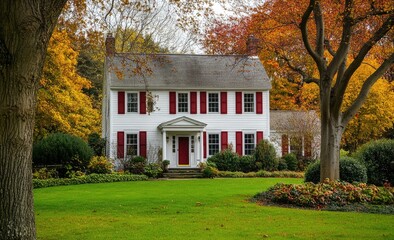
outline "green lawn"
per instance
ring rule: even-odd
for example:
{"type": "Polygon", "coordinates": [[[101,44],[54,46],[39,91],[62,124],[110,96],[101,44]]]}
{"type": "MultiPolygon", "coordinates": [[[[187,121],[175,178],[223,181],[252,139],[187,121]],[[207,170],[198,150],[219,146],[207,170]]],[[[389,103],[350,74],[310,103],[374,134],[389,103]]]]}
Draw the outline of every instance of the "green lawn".
{"type": "Polygon", "coordinates": [[[251,196],[278,182],[293,183],[301,182],[301,179],[268,179],[254,178],[252,179],[212,179],[132,182],[78,185],[47,188],[34,190],[36,219],[38,239],[151,239],[180,239],[184,240],[193,239],[317,239],[394,239],[394,216],[373,214],[333,212],[292,209],[260,206],[247,201],[251,196]]]}

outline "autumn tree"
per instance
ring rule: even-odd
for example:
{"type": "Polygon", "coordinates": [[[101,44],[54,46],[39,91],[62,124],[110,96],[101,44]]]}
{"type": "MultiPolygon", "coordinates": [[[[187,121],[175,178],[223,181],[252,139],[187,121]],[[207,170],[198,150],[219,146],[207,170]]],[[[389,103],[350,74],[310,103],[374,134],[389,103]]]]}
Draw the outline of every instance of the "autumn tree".
{"type": "Polygon", "coordinates": [[[50,40],[47,51],[47,55],[44,67],[43,76],[40,82],[40,87],[38,91],[38,97],[36,117],[35,132],[36,137],[40,138],[52,132],[65,132],[86,139],[89,134],[100,131],[99,110],[93,107],[92,100],[84,92],[92,88],[91,82],[87,79],[80,76],[77,71],[77,66],[78,52],[73,49],[70,39],[65,31],[55,30],[50,40]]]}
{"type": "MultiPolygon", "coordinates": [[[[291,1],[277,0],[268,2],[261,7],[256,9],[256,14],[252,20],[253,24],[249,31],[256,34],[261,40],[261,47],[273,56],[270,64],[281,64],[298,75],[301,84],[308,83],[316,84],[317,88],[321,118],[321,174],[321,178],[339,179],[339,154],[340,144],[344,131],[351,120],[364,103],[371,88],[376,82],[392,66],[393,60],[393,5],[386,1],[359,1],[355,0],[337,1],[291,1]],[[377,60],[378,64],[372,73],[360,79],[360,90],[354,94],[354,98],[345,108],[344,101],[346,92],[349,88],[349,84],[358,69],[370,58],[377,60]]],[[[291,79],[290,75],[285,78],[291,79]]]]}

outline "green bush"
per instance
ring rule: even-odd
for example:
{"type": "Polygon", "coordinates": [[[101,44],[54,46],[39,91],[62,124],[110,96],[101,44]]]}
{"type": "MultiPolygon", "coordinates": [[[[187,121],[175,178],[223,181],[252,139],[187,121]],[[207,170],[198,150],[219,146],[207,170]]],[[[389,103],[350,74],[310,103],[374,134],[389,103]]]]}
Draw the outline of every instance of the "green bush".
{"type": "Polygon", "coordinates": [[[286,161],[287,167],[288,170],[293,171],[297,170],[298,160],[297,162],[297,157],[294,153],[290,153],[283,156],[283,159],[286,161]]]}
{"type": "Polygon", "coordinates": [[[146,165],[144,169],[144,174],[151,178],[156,178],[160,177],[163,171],[159,164],[155,163],[150,163],[146,165]]]}
{"type": "Polygon", "coordinates": [[[239,171],[240,167],[240,162],[238,154],[234,152],[233,153],[231,149],[226,149],[212,156],[207,159],[207,163],[214,163],[217,167],[218,170],[223,171],[239,171]]]}
{"type": "Polygon", "coordinates": [[[136,156],[136,157],[125,160],[124,165],[124,170],[133,174],[144,174],[145,170],[145,165],[146,167],[147,162],[145,158],[141,156],[136,156]]]}
{"type": "Polygon", "coordinates": [[[356,160],[350,157],[342,157],[340,160],[340,180],[348,182],[361,182],[366,183],[367,181],[367,171],[366,167],[356,160]]]}
{"type": "MultiPolygon", "coordinates": [[[[42,165],[61,165],[64,167],[69,166],[74,171],[85,171],[93,155],[93,151],[81,138],[67,134],[61,133],[56,133],[50,135],[34,144],[33,151],[33,166],[42,165]]],[[[65,169],[63,173],[66,171],[65,169]]]]}
{"type": "Polygon", "coordinates": [[[206,166],[202,171],[204,179],[205,178],[213,178],[217,176],[219,171],[215,168],[211,166],[206,166]]]}
{"type": "Polygon", "coordinates": [[[394,140],[380,139],[382,140],[372,141],[361,146],[356,152],[354,156],[357,159],[365,165],[367,169],[368,183],[369,183],[381,186],[386,182],[388,182],[392,185],[394,185],[394,170],[392,165],[391,167],[391,163],[394,159],[394,140]]]}
{"type": "Polygon", "coordinates": [[[254,155],[256,160],[256,162],[261,162],[261,166],[263,170],[272,171],[276,170],[278,165],[278,161],[276,157],[276,153],[275,148],[268,140],[262,140],[257,144],[254,155]]]}
{"type": "Polygon", "coordinates": [[[91,183],[100,183],[113,182],[134,181],[138,181],[147,180],[147,176],[143,175],[132,175],[124,174],[126,175],[114,174],[91,174],[86,176],[71,178],[67,178],[47,179],[43,180],[39,179],[33,179],[33,188],[42,188],[55,186],[68,185],[73,185],[91,183]]]}
{"type": "Polygon", "coordinates": [[[287,170],[287,165],[286,161],[282,158],[280,158],[278,163],[278,167],[277,167],[279,171],[287,170]]]}
{"type": "MultiPolygon", "coordinates": [[[[360,163],[354,159],[347,157],[342,157],[339,162],[340,180],[352,183],[353,182],[366,182],[367,180],[366,168],[360,163]]],[[[311,182],[316,183],[320,182],[320,161],[316,161],[314,164],[309,165],[305,173],[305,182],[311,182]]]]}
{"type": "Polygon", "coordinates": [[[298,163],[297,167],[299,171],[305,171],[305,170],[308,166],[316,161],[316,159],[309,157],[298,157],[297,159],[298,163]]]}
{"type": "Polygon", "coordinates": [[[254,156],[248,155],[243,156],[239,157],[239,170],[245,173],[257,171],[257,165],[256,167],[254,156]]]}
{"type": "Polygon", "coordinates": [[[88,172],[91,173],[104,174],[108,174],[112,172],[113,168],[113,166],[109,159],[103,156],[94,156],[90,161],[89,165],[88,166],[88,172]]]}
{"type": "Polygon", "coordinates": [[[93,133],[88,135],[88,144],[92,149],[93,150],[95,155],[98,156],[104,156],[105,154],[105,147],[106,143],[105,139],[101,138],[101,136],[97,133],[93,133]]]}
{"type": "Polygon", "coordinates": [[[263,170],[256,172],[250,172],[246,173],[242,172],[219,171],[217,175],[218,177],[229,178],[253,178],[257,177],[276,178],[303,178],[304,176],[305,175],[301,172],[281,171],[275,171],[271,172],[263,170]]]}

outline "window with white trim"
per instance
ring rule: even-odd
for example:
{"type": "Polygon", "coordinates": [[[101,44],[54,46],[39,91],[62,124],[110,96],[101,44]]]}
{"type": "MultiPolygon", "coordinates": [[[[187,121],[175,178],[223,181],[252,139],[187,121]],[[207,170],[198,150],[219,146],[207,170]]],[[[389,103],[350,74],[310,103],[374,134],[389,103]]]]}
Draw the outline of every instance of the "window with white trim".
{"type": "Polygon", "coordinates": [[[126,134],[126,155],[129,156],[133,157],[138,155],[138,135],[136,134],[126,134]]]}
{"type": "Polygon", "coordinates": [[[255,105],[254,101],[255,103],[255,98],[254,93],[244,93],[244,112],[254,112],[255,110],[254,103],[255,105]]]}
{"type": "Polygon", "coordinates": [[[254,153],[255,147],[255,134],[250,134],[246,133],[245,135],[244,133],[244,155],[252,155],[254,153]]]}
{"type": "Polygon", "coordinates": [[[194,153],[195,143],[195,137],[193,136],[191,136],[191,143],[190,150],[191,148],[191,153],[194,153]]]}
{"type": "Polygon", "coordinates": [[[219,93],[208,93],[208,112],[213,113],[218,113],[219,111],[219,93]]]}
{"type": "Polygon", "coordinates": [[[220,147],[219,134],[208,134],[208,143],[209,155],[211,156],[219,152],[220,147]]]}
{"type": "Polygon", "coordinates": [[[188,111],[188,93],[178,93],[178,112],[183,112],[187,113],[188,111]]]}
{"type": "Polygon", "coordinates": [[[127,112],[134,113],[132,112],[137,113],[138,111],[138,93],[127,93],[127,112]]]}

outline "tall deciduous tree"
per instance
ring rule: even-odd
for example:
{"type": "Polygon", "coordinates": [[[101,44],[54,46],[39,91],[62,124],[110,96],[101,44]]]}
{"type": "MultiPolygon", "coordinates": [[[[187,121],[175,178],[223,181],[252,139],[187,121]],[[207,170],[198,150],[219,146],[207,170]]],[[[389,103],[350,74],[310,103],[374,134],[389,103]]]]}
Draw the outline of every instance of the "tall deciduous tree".
{"type": "Polygon", "coordinates": [[[32,147],[36,101],[36,94],[41,75],[48,43],[59,16],[66,0],[21,0],[17,1],[0,1],[0,8],[0,119],[0,239],[35,239],[35,231],[32,188],[32,147]]]}
{"type": "MultiPolygon", "coordinates": [[[[348,0],[336,1],[332,0],[322,1],[316,0],[295,1],[276,0],[267,2],[261,7],[256,9],[256,14],[251,17],[249,32],[255,34],[259,37],[264,54],[271,54],[272,61],[267,61],[264,65],[271,67],[281,64],[299,75],[300,83],[315,83],[319,94],[319,100],[321,116],[321,171],[321,178],[339,179],[339,154],[340,144],[344,130],[365,101],[371,88],[376,82],[392,65],[394,60],[393,51],[393,5],[388,1],[374,1],[348,0]],[[356,75],[356,70],[361,68],[364,62],[371,59],[377,60],[378,65],[372,73],[359,79],[360,90],[353,94],[354,98],[346,105],[344,103],[345,93],[349,88],[349,83],[356,75]],[[269,53],[264,53],[265,49],[269,53]]],[[[294,79],[293,75],[286,75],[286,79],[294,79]]]]}

